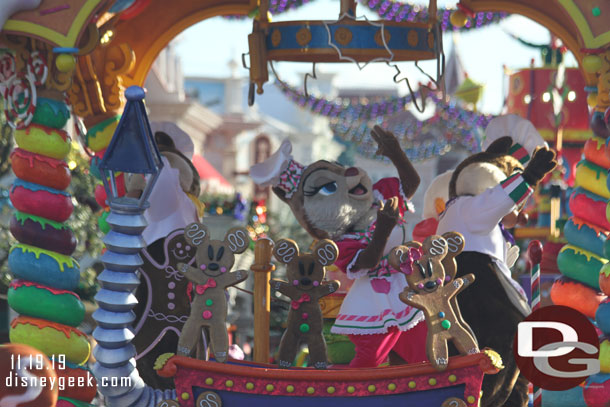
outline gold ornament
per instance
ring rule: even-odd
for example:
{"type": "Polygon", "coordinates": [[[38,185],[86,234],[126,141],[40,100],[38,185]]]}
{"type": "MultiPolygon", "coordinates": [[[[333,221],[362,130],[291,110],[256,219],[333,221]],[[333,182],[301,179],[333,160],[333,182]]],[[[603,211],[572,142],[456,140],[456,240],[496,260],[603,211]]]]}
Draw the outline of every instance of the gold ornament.
{"type": "Polygon", "coordinates": [[[456,27],[461,28],[465,26],[468,20],[468,18],[465,13],[461,10],[458,9],[453,12],[450,17],[450,21],[452,25],[456,27]]]}
{"type": "Polygon", "coordinates": [[[60,72],[67,73],[72,71],[75,67],[76,61],[73,55],[67,54],[61,54],[56,57],[55,64],[57,68],[60,72]]]}

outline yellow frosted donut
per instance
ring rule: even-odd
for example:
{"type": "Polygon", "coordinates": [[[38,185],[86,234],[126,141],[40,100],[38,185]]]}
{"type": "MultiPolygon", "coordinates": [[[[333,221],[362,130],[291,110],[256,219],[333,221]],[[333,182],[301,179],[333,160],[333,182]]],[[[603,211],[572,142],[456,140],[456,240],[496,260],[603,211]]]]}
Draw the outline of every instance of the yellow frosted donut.
{"type": "Polygon", "coordinates": [[[606,184],[608,170],[605,169],[586,160],[582,160],[577,165],[575,177],[575,185],[580,186],[585,189],[607,199],[610,199],[610,192],[606,184]]]}
{"type": "Polygon", "coordinates": [[[22,149],[37,154],[61,160],[65,158],[69,152],[71,147],[71,139],[67,133],[63,130],[49,127],[37,124],[32,124],[24,129],[15,131],[15,138],[17,145],[22,149]]]}
{"type": "Polygon", "coordinates": [[[82,365],[87,361],[90,355],[90,345],[85,334],[78,329],[68,326],[37,318],[19,316],[12,321],[9,335],[11,343],[22,343],[34,347],[49,356],[57,356],[61,354],[65,355],[66,360],[77,365],[82,365]]]}

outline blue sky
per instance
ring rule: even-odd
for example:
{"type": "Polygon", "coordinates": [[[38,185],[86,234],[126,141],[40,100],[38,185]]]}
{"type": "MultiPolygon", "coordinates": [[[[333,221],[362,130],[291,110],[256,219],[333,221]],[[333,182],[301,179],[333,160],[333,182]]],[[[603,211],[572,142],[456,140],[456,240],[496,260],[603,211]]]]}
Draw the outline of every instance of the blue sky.
{"type": "MultiPolygon", "coordinates": [[[[503,64],[512,70],[529,66],[532,57],[540,65],[539,50],[525,47],[509,36],[507,32],[513,33],[530,42],[537,43],[548,43],[550,36],[546,28],[522,16],[511,16],[499,24],[458,34],[456,39],[459,53],[466,71],[474,81],[485,84],[485,91],[479,105],[480,111],[497,114],[501,111],[507,81],[504,75],[503,64]]],[[[251,32],[252,20],[229,20],[218,17],[201,22],[184,31],[177,39],[177,51],[182,60],[184,73],[188,76],[200,76],[223,77],[228,75],[228,60],[233,59],[241,61],[241,54],[247,51],[247,35],[251,32]]],[[[388,88],[397,86],[400,94],[408,93],[406,85],[397,85],[392,81],[394,70],[382,64],[370,64],[361,71],[353,64],[317,64],[318,72],[338,72],[337,84],[342,87],[367,87],[388,88]]],[[[298,9],[274,17],[274,21],[313,19],[334,20],[339,15],[339,0],[316,0],[298,9]]],[[[284,62],[275,66],[283,80],[296,85],[300,85],[299,75],[312,69],[310,64],[284,62]]],[[[425,79],[411,63],[400,63],[401,70],[416,81],[425,79]]],[[[357,15],[365,15],[370,19],[377,19],[377,15],[359,3],[357,15]]],[[[444,34],[445,56],[449,56],[452,46],[452,34],[444,34]]],[[[425,61],[419,65],[431,74],[435,73],[434,61],[425,61]]],[[[458,1],[439,1],[438,6],[454,6],[458,1]]],[[[567,58],[567,66],[577,66],[571,53],[567,58]]],[[[240,68],[240,74],[247,77],[248,71],[240,68]]],[[[427,5],[427,1],[412,1],[416,3],[427,5]]]]}

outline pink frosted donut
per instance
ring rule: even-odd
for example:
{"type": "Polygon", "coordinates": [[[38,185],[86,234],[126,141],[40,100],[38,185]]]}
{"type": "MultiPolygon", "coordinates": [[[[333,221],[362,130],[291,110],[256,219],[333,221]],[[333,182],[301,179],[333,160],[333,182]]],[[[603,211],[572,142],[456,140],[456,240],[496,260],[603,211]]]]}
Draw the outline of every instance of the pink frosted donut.
{"type": "Polygon", "coordinates": [[[591,224],[602,228],[606,230],[610,230],[610,224],[605,215],[606,213],[607,199],[592,193],[578,186],[574,191],[570,197],[569,204],[570,210],[572,211],[573,215],[591,224]]]}
{"type": "Polygon", "coordinates": [[[74,209],[70,195],[68,193],[18,179],[16,179],[11,188],[10,193],[10,199],[15,208],[20,211],[58,222],[64,222],[69,218],[74,209]]]}

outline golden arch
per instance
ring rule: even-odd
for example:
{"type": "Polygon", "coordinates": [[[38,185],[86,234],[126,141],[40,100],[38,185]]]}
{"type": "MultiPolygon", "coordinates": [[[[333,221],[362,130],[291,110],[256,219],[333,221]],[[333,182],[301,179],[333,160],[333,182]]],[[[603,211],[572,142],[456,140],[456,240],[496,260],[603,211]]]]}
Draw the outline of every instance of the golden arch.
{"type": "MultiPolygon", "coordinates": [[[[222,15],[248,14],[257,7],[257,0],[213,0],[201,1],[177,0],[170,3],[163,0],[153,0],[151,5],[140,14],[131,20],[123,22],[116,27],[114,41],[128,43],[136,54],[136,64],[132,71],[124,77],[125,85],[142,85],[155,58],[172,39],[185,29],[205,19],[222,15]]],[[[582,59],[586,55],[582,50],[583,40],[575,22],[562,6],[560,0],[539,1],[523,0],[461,0],[461,3],[475,12],[492,11],[503,11],[525,16],[545,26],[561,39],[574,55],[582,70],[582,59]]],[[[597,81],[595,75],[583,71],[587,85],[595,85],[597,81]]]]}
{"type": "Polygon", "coordinates": [[[114,42],[121,43],[128,43],[136,56],[136,63],[131,72],[123,77],[125,86],[135,85],[143,86],[144,82],[152,64],[157,56],[166,45],[181,32],[191,26],[208,18],[224,15],[244,15],[255,9],[257,5],[256,0],[209,0],[205,1],[177,0],[169,2],[165,0],[153,0],[151,4],[140,14],[131,20],[125,21],[116,26],[114,42]]]}
{"type": "Polygon", "coordinates": [[[598,83],[595,74],[586,73],[582,68],[582,60],[586,55],[583,51],[583,40],[576,24],[572,17],[568,14],[561,4],[561,0],[534,1],[530,0],[460,0],[461,3],[475,12],[485,12],[489,11],[500,12],[505,12],[522,15],[546,27],[563,41],[565,45],[574,55],[584,76],[586,84],[594,86],[598,83]]]}

